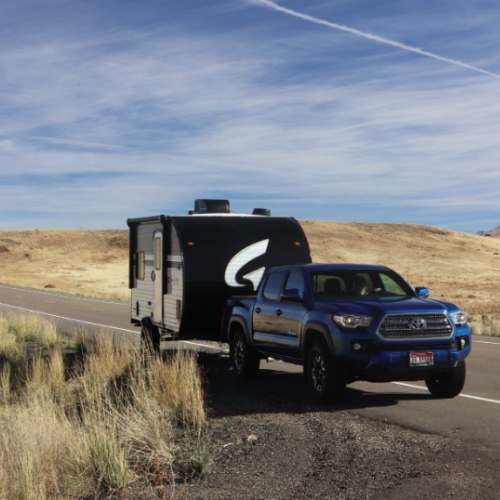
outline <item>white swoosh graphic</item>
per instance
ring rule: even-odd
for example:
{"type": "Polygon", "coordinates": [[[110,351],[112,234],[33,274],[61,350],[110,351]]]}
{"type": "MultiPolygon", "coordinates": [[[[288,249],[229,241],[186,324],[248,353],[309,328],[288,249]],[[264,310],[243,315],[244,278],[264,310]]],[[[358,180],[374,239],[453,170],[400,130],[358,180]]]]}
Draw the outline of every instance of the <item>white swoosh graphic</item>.
{"type": "MultiPolygon", "coordinates": [[[[236,281],[236,276],[240,269],[241,269],[248,263],[258,257],[265,254],[270,240],[268,239],[253,244],[247,247],[234,256],[229,263],[225,272],[225,280],[228,285],[232,287],[242,287],[246,285],[241,284],[236,281]]],[[[265,271],[265,266],[244,276],[244,278],[252,281],[254,288],[256,290],[265,271]]]]}

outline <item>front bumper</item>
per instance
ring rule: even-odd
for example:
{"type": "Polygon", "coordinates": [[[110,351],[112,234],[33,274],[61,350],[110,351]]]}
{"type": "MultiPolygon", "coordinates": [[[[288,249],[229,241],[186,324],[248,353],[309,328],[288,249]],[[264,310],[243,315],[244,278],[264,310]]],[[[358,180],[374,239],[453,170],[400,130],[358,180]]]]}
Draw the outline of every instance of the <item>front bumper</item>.
{"type": "Polygon", "coordinates": [[[421,372],[423,378],[431,372],[442,371],[455,367],[458,363],[466,358],[471,353],[471,342],[470,331],[467,326],[456,329],[452,339],[429,341],[395,341],[383,342],[368,332],[344,333],[339,339],[336,360],[350,372],[360,376],[364,374],[368,380],[371,374],[376,378],[377,374],[382,375],[386,373],[389,379],[391,374],[397,379],[399,373],[401,381],[408,377],[412,380],[418,380],[421,372]],[[431,351],[434,355],[434,364],[430,366],[410,366],[410,353],[431,351]],[[467,339],[467,346],[460,350],[458,339],[463,337],[467,339]],[[357,342],[361,343],[364,348],[360,351],[354,351],[353,344],[357,342]]]}

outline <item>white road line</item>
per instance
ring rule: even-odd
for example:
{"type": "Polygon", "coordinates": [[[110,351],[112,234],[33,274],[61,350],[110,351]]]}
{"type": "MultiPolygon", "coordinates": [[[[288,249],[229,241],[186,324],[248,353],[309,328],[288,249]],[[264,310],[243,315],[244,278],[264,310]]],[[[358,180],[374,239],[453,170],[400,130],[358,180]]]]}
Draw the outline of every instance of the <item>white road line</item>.
{"type": "Polygon", "coordinates": [[[500,345],[500,342],[495,342],[481,341],[475,340],[473,339],[472,343],[481,343],[485,344],[500,345]]]}
{"type": "Polygon", "coordinates": [[[222,349],[218,347],[213,346],[206,344],[198,343],[190,341],[181,341],[182,343],[189,344],[206,348],[218,350],[222,351],[222,349]]]}
{"type": "Polygon", "coordinates": [[[3,303],[0,303],[0,306],[7,307],[15,309],[33,313],[41,315],[48,316],[64,320],[77,322],[90,325],[108,329],[139,334],[139,332],[132,330],[125,329],[108,325],[99,324],[87,321],[75,319],[47,313],[35,310],[28,309],[3,303]]]}
{"type": "MultiPolygon", "coordinates": [[[[458,395],[462,397],[475,400],[497,404],[500,404],[500,401],[486,398],[463,394],[458,395]]],[[[427,391],[427,388],[411,384],[404,383],[400,382],[393,382],[393,384],[423,390],[427,391]]]]}
{"type": "Polygon", "coordinates": [[[67,298],[76,300],[80,300],[96,302],[104,303],[112,305],[123,306],[130,307],[130,303],[126,302],[124,303],[87,297],[72,296],[71,294],[60,294],[52,293],[30,289],[23,288],[19,288],[2,284],[0,284],[0,288],[4,288],[9,289],[20,291],[28,293],[38,294],[56,297],[63,298],[67,298]]]}
{"type": "MultiPolygon", "coordinates": [[[[112,330],[116,330],[126,332],[137,334],[140,334],[140,332],[107,325],[104,325],[86,321],[61,316],[28,309],[3,303],[0,303],[0,306],[12,308],[23,311],[41,315],[48,316],[64,320],[76,322],[104,328],[112,330]]],[[[211,349],[220,350],[220,348],[213,346],[205,344],[188,341],[180,341],[180,342],[193,345],[211,349]]]]}

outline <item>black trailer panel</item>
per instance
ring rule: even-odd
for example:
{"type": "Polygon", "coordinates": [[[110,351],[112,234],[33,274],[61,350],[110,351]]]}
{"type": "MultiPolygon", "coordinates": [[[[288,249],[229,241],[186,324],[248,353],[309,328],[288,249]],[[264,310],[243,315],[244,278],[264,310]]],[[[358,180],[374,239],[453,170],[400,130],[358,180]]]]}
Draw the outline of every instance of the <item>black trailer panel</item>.
{"type": "Polygon", "coordinates": [[[229,296],[256,294],[259,285],[266,271],[275,266],[311,262],[309,245],[300,224],[292,218],[248,216],[186,216],[171,218],[177,230],[184,259],[184,295],[180,333],[181,338],[203,338],[218,339],[220,331],[224,305],[229,296]]]}

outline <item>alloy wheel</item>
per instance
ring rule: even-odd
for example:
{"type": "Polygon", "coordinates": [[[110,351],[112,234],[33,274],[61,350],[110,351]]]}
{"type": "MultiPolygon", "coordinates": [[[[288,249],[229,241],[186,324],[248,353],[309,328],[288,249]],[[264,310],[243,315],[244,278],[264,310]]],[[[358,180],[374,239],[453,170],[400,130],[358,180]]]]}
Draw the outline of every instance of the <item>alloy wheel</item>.
{"type": "Polygon", "coordinates": [[[311,375],[314,388],[320,394],[324,389],[326,377],[326,371],[324,361],[321,355],[317,353],[313,360],[312,367],[312,371],[311,375]]]}
{"type": "Polygon", "coordinates": [[[234,356],[233,354],[234,363],[235,367],[238,372],[241,372],[243,368],[244,360],[244,347],[242,341],[238,339],[235,343],[234,348],[234,356]]]}

